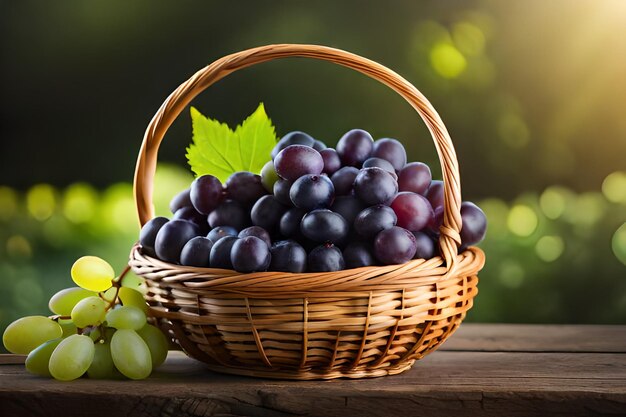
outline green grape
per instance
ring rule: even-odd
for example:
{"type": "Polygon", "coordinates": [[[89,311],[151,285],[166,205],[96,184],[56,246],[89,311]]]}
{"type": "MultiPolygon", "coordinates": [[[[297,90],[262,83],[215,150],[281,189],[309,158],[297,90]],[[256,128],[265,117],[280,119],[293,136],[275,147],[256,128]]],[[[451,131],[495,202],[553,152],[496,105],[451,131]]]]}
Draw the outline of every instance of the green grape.
{"type": "Polygon", "coordinates": [[[78,378],[84,374],[92,363],[94,357],[95,351],[94,343],[88,336],[76,334],[62,340],[53,352],[50,358],[49,365],[50,374],[57,380],[68,381],[78,378]]]}
{"type": "Polygon", "coordinates": [[[72,322],[79,328],[83,328],[99,324],[105,319],[106,309],[106,302],[99,297],[93,296],[84,299],[78,302],[71,313],[72,322]]]}
{"type": "Polygon", "coordinates": [[[77,333],[77,328],[75,324],[70,320],[61,320],[62,319],[58,320],[58,322],[61,327],[63,332],[62,337],[64,338],[77,333]]]}
{"type": "Polygon", "coordinates": [[[118,289],[116,287],[112,287],[107,290],[101,293],[102,298],[108,303],[112,303],[118,293],[118,289]]]}
{"type": "Polygon", "coordinates": [[[133,289],[143,294],[145,294],[147,290],[144,279],[134,274],[129,272],[122,278],[121,283],[122,287],[133,289]]]}
{"type": "Polygon", "coordinates": [[[136,307],[142,310],[146,315],[148,312],[148,306],[142,294],[138,291],[134,289],[126,287],[121,287],[119,293],[119,297],[121,301],[124,306],[131,306],[136,307]]]}
{"type": "Polygon", "coordinates": [[[26,359],[25,364],[26,369],[33,374],[47,377],[51,377],[49,369],[49,361],[52,354],[55,349],[63,339],[57,338],[46,342],[29,353],[26,359]]]}
{"type": "Polygon", "coordinates": [[[3,343],[6,349],[11,352],[17,354],[28,354],[43,343],[53,339],[60,338],[63,332],[61,326],[56,322],[44,316],[28,316],[19,319],[10,324],[5,330],[3,336],[3,343]]]}
{"type": "Polygon", "coordinates": [[[113,336],[110,345],[112,358],[116,367],[122,374],[131,379],[143,379],[150,375],[152,368],[152,361],[150,351],[147,345],[144,341],[135,331],[127,329],[116,330],[113,336]]]}
{"type": "Polygon", "coordinates": [[[78,287],[74,287],[61,290],[52,296],[49,302],[49,307],[52,312],[58,315],[65,316],[69,316],[72,310],[77,303],[84,298],[97,295],[97,293],[78,287]]]}
{"type": "Polygon", "coordinates": [[[115,367],[111,354],[110,345],[109,343],[97,343],[94,345],[95,351],[93,360],[87,371],[88,378],[97,379],[111,379],[119,377],[119,372],[115,367]]]}
{"type": "Polygon", "coordinates": [[[109,311],[106,315],[106,319],[108,326],[118,329],[123,329],[138,330],[146,325],[146,316],[144,312],[137,307],[129,306],[122,306],[109,311]]]}
{"type": "Polygon", "coordinates": [[[147,324],[137,332],[141,338],[145,341],[151,353],[152,361],[152,367],[153,369],[161,365],[167,357],[169,345],[168,340],[161,330],[154,326],[149,324],[147,324]]]}
{"type": "Polygon", "coordinates": [[[105,327],[104,330],[104,340],[108,343],[110,343],[114,333],[115,333],[116,329],[109,327],[105,327]]]}
{"type": "Polygon", "coordinates": [[[112,285],[112,280],[116,277],[113,269],[107,262],[100,258],[92,256],[85,256],[78,259],[71,268],[71,274],[72,278],[77,285],[84,289],[99,292],[109,289],[112,285]]]}

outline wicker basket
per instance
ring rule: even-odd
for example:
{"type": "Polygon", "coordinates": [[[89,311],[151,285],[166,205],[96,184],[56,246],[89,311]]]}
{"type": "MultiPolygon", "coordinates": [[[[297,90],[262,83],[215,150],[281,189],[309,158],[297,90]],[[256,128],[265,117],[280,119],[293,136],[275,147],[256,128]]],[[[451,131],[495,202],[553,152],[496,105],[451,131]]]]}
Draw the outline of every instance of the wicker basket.
{"type": "Polygon", "coordinates": [[[456,155],[449,135],[439,116],[424,96],[410,83],[394,72],[375,62],[347,52],[323,46],[286,44],[260,47],[225,56],[199,71],[175,90],[164,102],[147,128],[139,154],[134,181],[137,210],[142,225],[154,216],[151,200],[158,148],[169,126],[194,97],[211,85],[236,70],[275,59],[290,57],[303,57],[329,61],[358,71],[390,87],[400,95],[419,113],[431,132],[442,166],[445,200],[443,224],[439,243],[442,257],[414,260],[406,264],[353,269],[327,273],[294,273],[271,272],[241,274],[231,270],[187,267],[171,264],[143,255],[137,247],[132,248],[130,265],[135,273],[145,278],[149,289],[146,297],[152,315],[164,330],[191,356],[208,364],[210,369],[233,374],[288,379],[329,379],[341,377],[360,378],[397,374],[410,368],[414,362],[440,346],[459,326],[477,293],[478,272],[484,264],[484,253],[474,246],[458,254],[461,204],[460,179],[456,155]]]}

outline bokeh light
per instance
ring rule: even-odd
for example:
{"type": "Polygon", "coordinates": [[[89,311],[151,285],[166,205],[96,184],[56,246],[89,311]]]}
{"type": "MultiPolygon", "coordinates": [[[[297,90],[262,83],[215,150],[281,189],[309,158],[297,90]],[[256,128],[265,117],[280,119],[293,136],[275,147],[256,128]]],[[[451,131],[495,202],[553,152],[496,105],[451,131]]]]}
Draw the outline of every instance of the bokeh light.
{"type": "Polygon", "coordinates": [[[32,248],[29,242],[24,236],[20,235],[13,235],[7,240],[6,245],[6,249],[7,253],[10,258],[20,259],[24,259],[32,257],[32,248]]]}
{"type": "Polygon", "coordinates": [[[579,195],[567,205],[564,214],[565,219],[579,228],[584,227],[592,227],[602,218],[606,208],[604,203],[604,199],[600,193],[594,192],[587,192],[579,195]]]}
{"type": "Polygon", "coordinates": [[[564,250],[564,243],[562,238],[558,236],[542,236],[537,242],[535,246],[535,250],[538,257],[546,262],[552,262],[556,260],[563,254],[564,250]]]}
{"type": "Polygon", "coordinates": [[[539,201],[541,209],[545,216],[551,219],[558,219],[564,212],[569,199],[571,201],[571,192],[563,187],[552,186],[545,189],[541,195],[539,201]]]}
{"type": "Polygon", "coordinates": [[[434,44],[442,42],[443,43],[451,43],[452,39],[450,34],[444,26],[438,22],[431,20],[421,20],[416,24],[412,38],[415,42],[416,48],[424,50],[429,50],[434,44]]]}
{"type": "Polygon", "coordinates": [[[448,79],[456,78],[466,69],[467,61],[461,52],[452,45],[448,43],[438,43],[432,47],[430,54],[430,61],[433,68],[441,77],[448,79]]]}
{"type": "Polygon", "coordinates": [[[43,221],[51,217],[55,210],[56,206],[56,201],[55,190],[51,185],[45,184],[40,184],[32,187],[28,192],[26,197],[27,207],[30,214],[36,219],[40,221],[43,221]]]}
{"type": "Polygon", "coordinates": [[[481,29],[477,26],[471,23],[463,21],[454,25],[452,29],[452,35],[455,45],[462,53],[473,56],[482,54],[484,51],[486,41],[485,36],[481,29]]]}
{"type": "Polygon", "coordinates": [[[82,183],[72,185],[66,190],[63,201],[63,213],[67,219],[74,223],[83,223],[91,220],[94,216],[96,212],[98,202],[97,200],[98,196],[96,190],[90,185],[82,183]]]}
{"type": "Polygon", "coordinates": [[[518,204],[514,206],[510,211],[507,220],[507,224],[510,231],[519,236],[526,237],[531,235],[536,229],[538,225],[538,218],[533,209],[525,205],[518,204]]]}
{"type": "Polygon", "coordinates": [[[135,203],[133,198],[132,185],[125,183],[118,183],[109,187],[103,195],[100,207],[100,214],[106,221],[109,224],[120,233],[124,233],[130,230],[137,230],[138,226],[138,222],[136,214],[135,203]]]}
{"type": "Polygon", "coordinates": [[[614,203],[619,203],[626,204],[626,172],[621,171],[617,171],[608,175],[605,179],[602,184],[602,191],[605,197],[610,201],[614,203]]]}

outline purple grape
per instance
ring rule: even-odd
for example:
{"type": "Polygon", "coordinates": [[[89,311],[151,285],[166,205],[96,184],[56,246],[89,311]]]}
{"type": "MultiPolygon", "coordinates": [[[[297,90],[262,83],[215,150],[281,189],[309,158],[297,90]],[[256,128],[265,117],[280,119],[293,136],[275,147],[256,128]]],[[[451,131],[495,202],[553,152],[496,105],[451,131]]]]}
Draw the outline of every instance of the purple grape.
{"type": "Polygon", "coordinates": [[[183,207],[177,210],[174,214],[172,219],[176,219],[185,220],[192,222],[198,226],[201,234],[206,234],[209,230],[208,217],[200,213],[192,206],[188,207],[183,207]]]}
{"type": "Polygon", "coordinates": [[[157,235],[159,231],[169,220],[164,217],[155,217],[147,222],[142,228],[140,232],[139,241],[141,245],[141,250],[143,254],[153,257],[156,257],[155,246],[155,242],[157,235]]]}
{"type": "Polygon", "coordinates": [[[399,191],[406,191],[424,195],[428,189],[431,182],[431,173],[430,169],[427,165],[420,162],[413,162],[406,165],[399,173],[398,177],[399,191]]]}
{"type": "Polygon", "coordinates": [[[387,138],[376,140],[373,145],[372,156],[374,157],[381,158],[391,163],[395,171],[400,171],[405,165],[407,161],[407,157],[404,145],[395,139],[387,138]]]}
{"type": "Polygon", "coordinates": [[[251,236],[257,237],[263,241],[269,246],[271,246],[271,241],[269,233],[261,227],[257,226],[251,226],[239,232],[238,237],[243,238],[251,236]]]}
{"type": "Polygon", "coordinates": [[[352,193],[354,182],[359,172],[358,168],[350,167],[341,168],[333,174],[332,174],[331,178],[335,191],[335,196],[348,195],[352,193]]]}
{"type": "Polygon", "coordinates": [[[237,236],[238,234],[237,230],[233,227],[229,226],[219,226],[214,228],[208,233],[207,238],[211,240],[211,241],[215,243],[219,240],[227,236],[237,236]]]}
{"type": "Polygon", "coordinates": [[[337,197],[331,206],[331,210],[335,212],[340,214],[348,223],[350,227],[352,227],[356,218],[359,213],[367,207],[366,205],[354,196],[341,196],[337,197]]]}
{"type": "Polygon", "coordinates": [[[425,233],[419,232],[412,232],[416,240],[416,252],[412,259],[429,259],[435,256],[435,243],[433,239],[425,233]]]}
{"type": "Polygon", "coordinates": [[[418,194],[410,192],[401,192],[396,196],[391,204],[391,207],[397,216],[397,225],[414,232],[420,231],[426,227],[434,218],[434,213],[430,204],[426,198],[418,194]]]}
{"type": "Polygon", "coordinates": [[[261,177],[250,172],[242,171],[233,174],[228,178],[225,185],[226,185],[227,194],[229,198],[238,202],[245,206],[251,206],[261,197],[268,193],[263,185],[261,177]]]}
{"type": "Polygon", "coordinates": [[[390,228],[396,225],[397,219],[395,212],[390,207],[383,205],[377,205],[365,209],[359,213],[354,222],[355,231],[361,236],[367,238],[372,238],[377,235],[380,231],[390,228]]]}
{"type": "Polygon", "coordinates": [[[354,190],[355,194],[360,200],[369,205],[386,204],[395,196],[398,191],[398,185],[396,181],[389,172],[377,167],[365,168],[359,171],[354,183],[354,190]]]}
{"type": "Polygon", "coordinates": [[[303,132],[298,131],[294,131],[288,133],[282,137],[272,150],[271,155],[272,159],[275,159],[279,152],[291,145],[302,145],[312,147],[315,145],[315,139],[309,135],[303,132]]]}
{"type": "Polygon", "coordinates": [[[349,269],[362,267],[376,265],[376,260],[372,253],[372,250],[368,244],[363,242],[352,242],[342,251],[346,269],[349,269]]]}
{"type": "Polygon", "coordinates": [[[315,247],[309,254],[307,262],[309,272],[331,272],[345,269],[345,262],[341,250],[330,243],[315,247]]]}
{"type": "Polygon", "coordinates": [[[172,213],[176,213],[180,209],[184,207],[191,207],[192,205],[190,194],[190,189],[188,188],[175,195],[170,202],[169,208],[172,213]]]}
{"type": "Polygon", "coordinates": [[[341,161],[335,149],[328,148],[320,151],[320,155],[322,156],[324,163],[324,167],[322,172],[330,176],[334,173],[341,168],[341,161]]]}
{"type": "Polygon", "coordinates": [[[173,215],[172,219],[180,220],[184,220],[191,221],[199,225],[201,223],[207,223],[207,216],[203,214],[198,212],[193,206],[180,207],[173,215]]]}
{"type": "Polygon", "coordinates": [[[301,221],[304,216],[307,212],[305,210],[295,207],[297,208],[292,208],[285,212],[281,218],[279,226],[280,232],[281,235],[288,238],[292,238],[296,239],[301,237],[300,226],[301,221]]]}
{"type": "Polygon", "coordinates": [[[238,230],[241,230],[250,225],[250,217],[248,211],[238,202],[231,200],[227,200],[222,203],[214,210],[209,214],[208,219],[209,225],[213,228],[220,226],[231,226],[238,230]]]}
{"type": "Polygon", "coordinates": [[[440,228],[443,223],[443,217],[444,207],[440,206],[434,209],[434,215],[432,219],[427,226],[427,233],[436,238],[438,238],[440,234],[440,228]]]}
{"type": "Polygon", "coordinates": [[[301,145],[291,145],[280,151],[274,160],[275,170],[280,177],[287,180],[294,181],[300,177],[307,174],[314,175],[319,175],[322,171],[324,167],[324,162],[322,156],[314,149],[310,147],[301,145]]]}
{"type": "Polygon", "coordinates": [[[369,133],[360,129],[353,129],[344,134],[337,144],[336,150],[341,159],[343,165],[358,167],[360,167],[364,161],[370,157],[373,147],[373,139],[369,133]]]}
{"type": "Polygon", "coordinates": [[[181,264],[186,266],[205,267],[209,267],[210,263],[210,252],[214,243],[206,237],[198,236],[188,241],[183,248],[181,252],[181,264]]]}
{"type": "Polygon", "coordinates": [[[331,205],[335,197],[333,184],[327,176],[319,175],[306,175],[297,179],[290,188],[289,195],[291,201],[295,206],[308,211],[318,208],[327,207],[331,205]]]}
{"type": "Polygon", "coordinates": [[[382,168],[383,169],[394,175],[396,175],[395,170],[392,164],[391,163],[384,159],[375,157],[371,157],[366,160],[363,164],[363,168],[376,167],[382,168]]]}
{"type": "Polygon", "coordinates": [[[444,207],[444,186],[443,181],[439,180],[432,180],[429,187],[426,192],[425,196],[429,201],[434,210],[438,207],[444,207]]]}
{"type": "Polygon", "coordinates": [[[467,246],[476,244],[483,240],[486,234],[487,222],[485,214],[478,206],[471,202],[467,201],[461,204],[460,210],[462,221],[462,226],[460,234],[463,245],[467,246]]]}
{"type": "Polygon", "coordinates": [[[293,184],[293,181],[286,180],[282,179],[278,179],[274,184],[273,193],[276,199],[281,203],[288,206],[292,206],[293,204],[290,198],[290,190],[293,184]]]}
{"type": "Polygon", "coordinates": [[[271,262],[269,268],[270,271],[288,272],[295,273],[300,273],[305,271],[307,262],[307,253],[301,245],[292,240],[278,241],[270,248],[271,258],[271,262]]]}
{"type": "Polygon", "coordinates": [[[414,235],[409,231],[395,225],[394,227],[381,231],[376,237],[374,241],[374,253],[377,259],[384,264],[388,265],[405,263],[412,259],[416,251],[416,240],[414,235]]]}
{"type": "Polygon", "coordinates": [[[155,251],[158,258],[164,261],[172,263],[179,263],[181,252],[186,243],[193,238],[199,235],[200,231],[194,223],[184,220],[171,220],[162,226],[158,232],[155,241],[155,251]]]}
{"type": "Polygon", "coordinates": [[[211,175],[204,175],[197,178],[192,182],[190,190],[190,198],[193,205],[198,212],[207,215],[213,211],[221,202],[223,198],[223,189],[222,185],[218,179],[211,175]]]}
{"type": "Polygon", "coordinates": [[[266,271],[270,264],[271,257],[268,245],[262,240],[254,236],[249,236],[236,240],[231,249],[231,262],[235,271],[246,273],[262,271],[266,271]]]}
{"type": "Polygon", "coordinates": [[[212,268],[229,269],[233,269],[231,258],[231,250],[235,242],[239,240],[239,238],[235,236],[227,236],[222,238],[215,242],[210,252],[210,264],[212,268]]]}
{"type": "Polygon", "coordinates": [[[342,241],[347,235],[349,231],[349,226],[345,219],[339,214],[326,209],[318,209],[310,212],[304,216],[301,222],[301,233],[307,238],[320,243],[327,242],[336,243],[342,241]]]}
{"type": "Polygon", "coordinates": [[[325,143],[319,140],[315,140],[313,145],[312,147],[319,152],[323,150],[327,149],[327,147],[325,143]]]}
{"type": "Polygon", "coordinates": [[[282,204],[272,195],[266,195],[257,201],[251,211],[251,217],[253,225],[262,227],[272,235],[277,230],[282,216],[288,209],[288,207],[282,204]]]}

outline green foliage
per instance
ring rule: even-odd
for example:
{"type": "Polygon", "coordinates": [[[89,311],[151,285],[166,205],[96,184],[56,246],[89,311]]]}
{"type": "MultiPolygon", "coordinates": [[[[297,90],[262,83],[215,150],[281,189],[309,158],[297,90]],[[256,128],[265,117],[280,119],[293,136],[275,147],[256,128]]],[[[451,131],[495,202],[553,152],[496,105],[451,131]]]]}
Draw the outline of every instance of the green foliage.
{"type": "Polygon", "coordinates": [[[532,193],[524,194],[509,202],[498,199],[488,199],[479,202],[489,221],[487,237],[481,246],[488,258],[480,275],[479,293],[474,308],[468,315],[469,320],[480,322],[565,323],[626,323],[626,282],[622,279],[626,271],[626,261],[620,260],[620,251],[626,250],[626,242],[620,244],[617,240],[624,223],[625,203],[611,203],[607,195],[597,192],[575,193],[563,187],[549,187],[539,195],[532,193]]]}
{"type": "Polygon", "coordinates": [[[187,150],[187,158],[193,172],[198,176],[210,174],[225,182],[230,175],[238,171],[247,171],[258,174],[268,160],[272,149],[277,141],[275,130],[265,111],[263,103],[240,125],[233,131],[225,124],[208,118],[192,107],[191,112],[193,131],[193,142],[187,150]]]}

